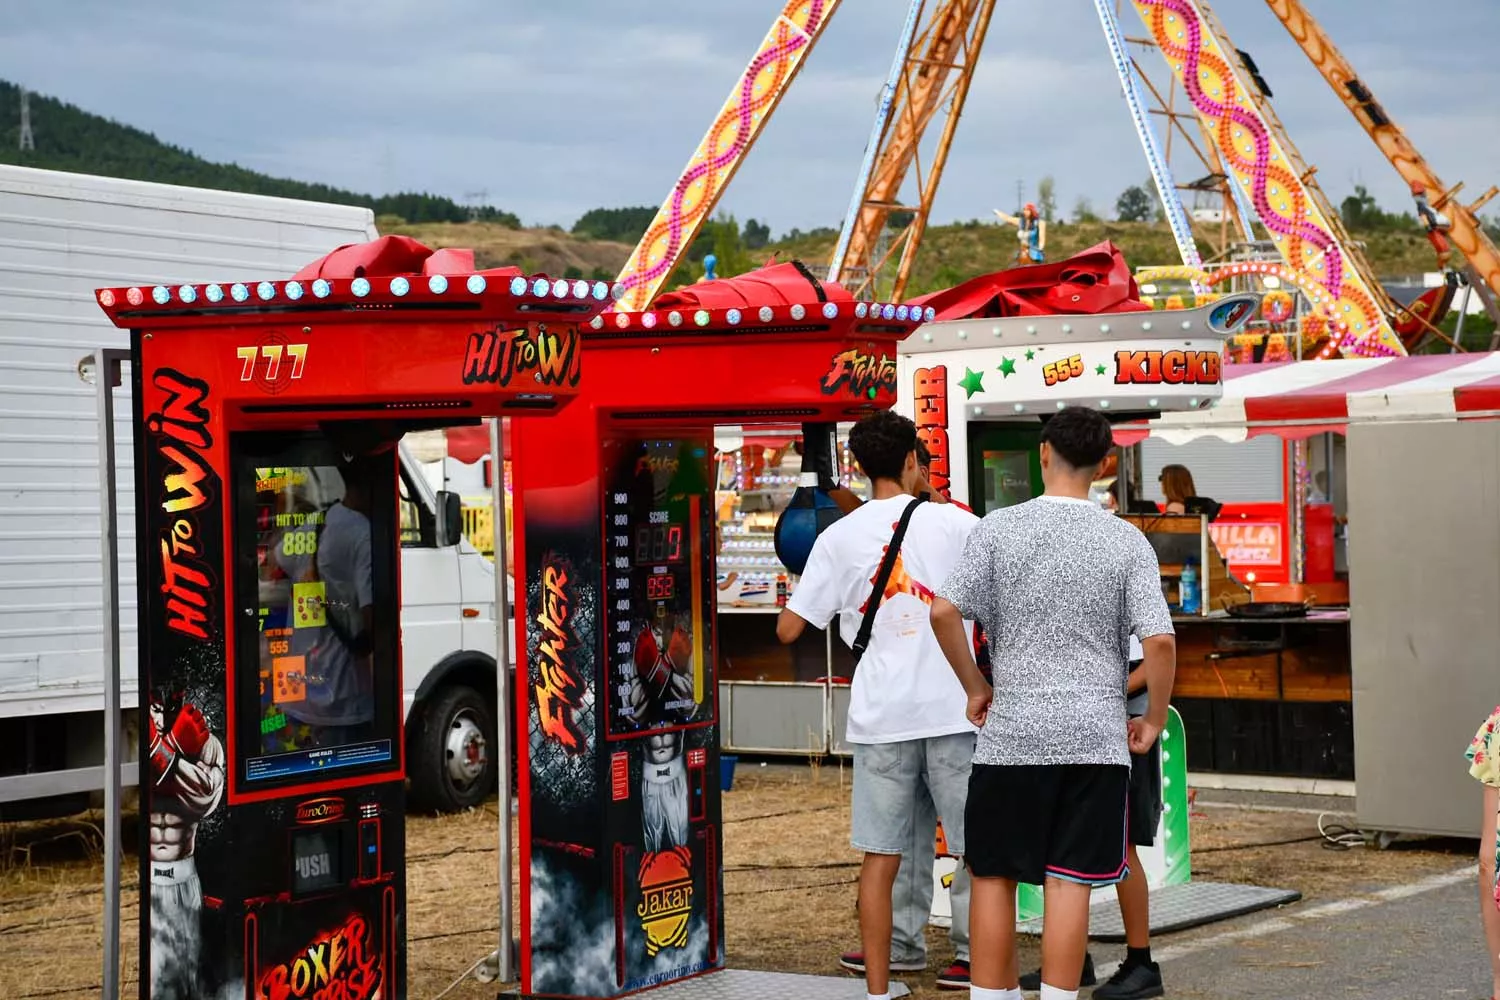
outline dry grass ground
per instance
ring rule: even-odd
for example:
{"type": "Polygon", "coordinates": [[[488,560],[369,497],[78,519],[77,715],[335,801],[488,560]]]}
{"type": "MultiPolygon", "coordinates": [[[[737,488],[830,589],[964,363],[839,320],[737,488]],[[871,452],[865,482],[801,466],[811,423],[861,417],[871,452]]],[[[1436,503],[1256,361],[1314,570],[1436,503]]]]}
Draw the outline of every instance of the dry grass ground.
{"type": "MultiPolygon", "coordinates": [[[[755,768],[742,761],[734,791],[724,797],[728,959],[732,966],[834,974],[837,953],[858,943],[853,894],[858,857],[847,847],[849,770],[836,766],[755,768]]],[[[0,998],[97,998],[101,942],[98,918],[102,908],[99,816],[89,815],[61,822],[0,827],[0,998]]],[[[1314,815],[1201,806],[1193,817],[1194,877],[1296,888],[1311,902],[1450,870],[1467,860],[1467,847],[1423,841],[1401,849],[1329,851],[1315,840],[1255,846],[1317,835],[1314,815]]],[[[481,810],[450,817],[414,817],[410,822],[408,884],[409,983],[412,1000],[430,1000],[495,945],[497,881],[494,802],[481,810]]],[[[134,990],[137,905],[134,864],[126,863],[122,937],[127,996],[134,990]]],[[[929,930],[930,972],[905,978],[920,998],[946,996],[932,988],[933,976],[952,957],[945,931],[929,930]]],[[[492,999],[496,987],[465,980],[448,997],[492,999]]],[[[1035,942],[1022,938],[1022,962],[1029,967],[1037,960],[1035,942]]],[[[1113,958],[1113,946],[1101,946],[1095,954],[1113,958]]]]}

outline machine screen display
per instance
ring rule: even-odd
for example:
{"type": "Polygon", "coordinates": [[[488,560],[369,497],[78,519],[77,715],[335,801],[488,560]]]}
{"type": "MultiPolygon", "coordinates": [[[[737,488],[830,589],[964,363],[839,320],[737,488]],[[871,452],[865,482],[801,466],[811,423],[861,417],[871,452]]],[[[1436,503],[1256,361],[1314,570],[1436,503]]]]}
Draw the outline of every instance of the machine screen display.
{"type": "Polygon", "coordinates": [[[611,737],[711,723],[714,700],[712,609],[712,554],[712,445],[706,438],[620,438],[606,442],[606,636],[611,665],[608,720],[611,737]]]}
{"type": "Polygon", "coordinates": [[[254,729],[242,729],[240,744],[244,780],[254,783],[280,779],[314,780],[327,773],[390,763],[395,757],[389,705],[394,652],[378,633],[376,608],[390,599],[390,560],[379,558],[376,523],[394,502],[394,457],[346,460],[320,439],[294,438],[300,444],[286,453],[237,462],[240,501],[250,501],[251,523],[241,519],[240,563],[253,553],[254,563],[254,649],[254,665],[243,663],[247,644],[240,643],[242,675],[247,666],[256,671],[254,687],[241,683],[241,718],[248,717],[254,729]],[[251,689],[256,696],[251,706],[243,704],[251,689]]]}

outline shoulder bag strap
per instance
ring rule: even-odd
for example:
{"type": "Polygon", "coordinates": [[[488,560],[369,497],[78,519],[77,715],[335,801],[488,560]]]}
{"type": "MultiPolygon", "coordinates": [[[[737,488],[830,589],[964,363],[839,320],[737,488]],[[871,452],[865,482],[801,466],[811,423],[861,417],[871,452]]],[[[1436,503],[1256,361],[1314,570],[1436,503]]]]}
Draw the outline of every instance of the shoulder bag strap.
{"type": "Polygon", "coordinates": [[[859,631],[852,646],[853,661],[857,665],[868,646],[872,636],[874,621],[911,518],[916,508],[927,500],[925,495],[914,498],[904,510],[880,565],[859,631]]]}

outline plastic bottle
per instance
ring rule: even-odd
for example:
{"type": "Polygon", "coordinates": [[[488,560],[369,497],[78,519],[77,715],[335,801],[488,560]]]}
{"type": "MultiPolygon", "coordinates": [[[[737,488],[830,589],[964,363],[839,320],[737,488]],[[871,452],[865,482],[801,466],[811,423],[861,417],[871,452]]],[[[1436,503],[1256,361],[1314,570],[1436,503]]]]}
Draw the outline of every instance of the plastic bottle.
{"type": "Polygon", "coordinates": [[[1181,609],[1184,614],[1199,614],[1201,606],[1200,599],[1198,568],[1195,560],[1188,560],[1183,567],[1181,578],[1181,609]]]}
{"type": "Polygon", "coordinates": [[[787,604],[788,596],[788,580],[785,573],[781,573],[777,575],[776,584],[776,605],[783,607],[787,604]]]}

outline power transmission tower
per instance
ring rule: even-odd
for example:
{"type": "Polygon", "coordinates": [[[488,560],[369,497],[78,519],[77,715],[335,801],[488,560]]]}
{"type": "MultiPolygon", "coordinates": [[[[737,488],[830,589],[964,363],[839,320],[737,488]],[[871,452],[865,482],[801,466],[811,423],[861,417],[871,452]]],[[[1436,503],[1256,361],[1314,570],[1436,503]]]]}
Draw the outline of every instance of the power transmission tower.
{"type": "Polygon", "coordinates": [[[28,90],[19,87],[20,110],[19,149],[23,151],[34,151],[34,139],[31,124],[29,97],[28,90]]]}
{"type": "Polygon", "coordinates": [[[477,220],[483,207],[487,204],[489,193],[486,189],[464,193],[464,198],[467,203],[467,212],[471,222],[477,220]]]}

